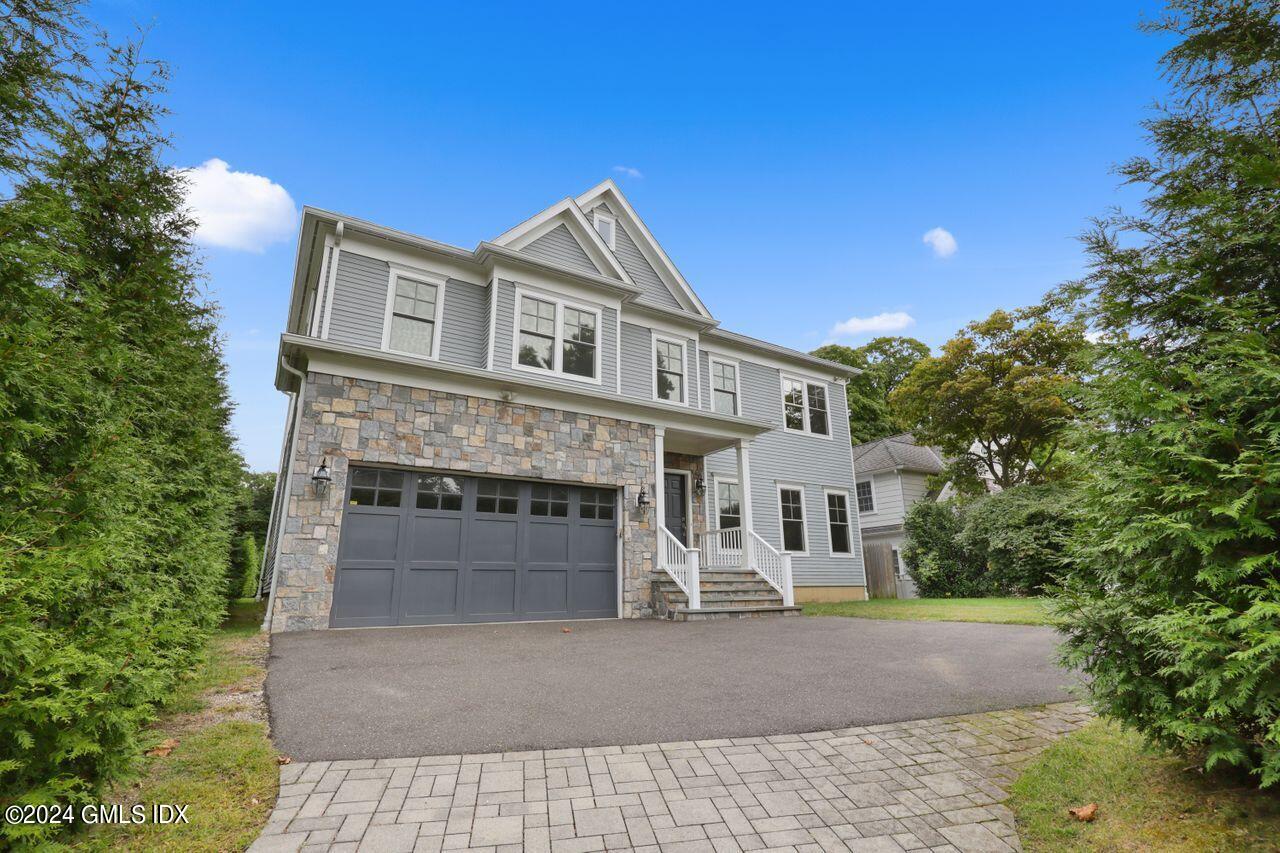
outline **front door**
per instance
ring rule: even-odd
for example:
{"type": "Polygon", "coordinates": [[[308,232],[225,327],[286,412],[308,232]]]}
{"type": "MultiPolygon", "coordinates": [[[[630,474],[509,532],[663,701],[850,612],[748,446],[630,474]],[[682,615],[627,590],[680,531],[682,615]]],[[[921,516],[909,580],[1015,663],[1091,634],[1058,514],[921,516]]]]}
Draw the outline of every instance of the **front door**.
{"type": "Polygon", "coordinates": [[[664,507],[666,528],[687,548],[689,544],[687,510],[686,478],[680,473],[666,473],[664,487],[664,507]]]}

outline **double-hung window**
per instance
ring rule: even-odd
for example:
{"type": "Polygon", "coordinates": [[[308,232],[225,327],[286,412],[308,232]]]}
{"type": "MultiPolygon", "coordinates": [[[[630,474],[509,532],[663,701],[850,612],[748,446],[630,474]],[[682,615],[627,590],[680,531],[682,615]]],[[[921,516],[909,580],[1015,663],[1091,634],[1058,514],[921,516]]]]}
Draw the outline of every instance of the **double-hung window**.
{"type": "Polygon", "coordinates": [[[409,276],[393,273],[390,303],[388,307],[388,328],[384,345],[386,349],[432,358],[436,357],[438,349],[438,327],[440,309],[442,302],[441,285],[409,276]]]}
{"type": "Polygon", "coordinates": [[[654,338],[655,366],[655,395],[657,399],[686,404],[686,389],[685,348],[683,342],[661,338],[654,338]]]}
{"type": "Polygon", "coordinates": [[[741,492],[738,482],[716,479],[716,500],[717,525],[720,530],[742,527],[741,511],[741,492]]]}
{"type": "Polygon", "coordinates": [[[855,487],[859,513],[867,514],[875,512],[875,501],[873,485],[871,480],[858,481],[855,487]]]}
{"type": "Polygon", "coordinates": [[[515,363],[520,367],[559,373],[578,378],[598,380],[600,360],[599,341],[600,314],[597,310],[523,293],[519,293],[518,330],[515,363]]]}
{"type": "Polygon", "coordinates": [[[738,369],[735,363],[712,358],[710,364],[713,410],[718,413],[732,415],[736,415],[740,413],[738,369]]]}
{"type": "Polygon", "coordinates": [[[826,491],[826,498],[830,547],[832,555],[850,555],[852,551],[852,546],[849,515],[848,496],[846,492],[826,491]]]}
{"type": "Polygon", "coordinates": [[[827,396],[825,384],[809,382],[785,376],[782,379],[784,415],[784,426],[788,431],[809,433],[824,436],[830,436],[830,431],[827,396]]]}
{"type": "Polygon", "coordinates": [[[782,543],[784,551],[803,554],[807,552],[807,544],[804,511],[804,490],[798,487],[779,486],[779,499],[782,530],[782,543]]]}

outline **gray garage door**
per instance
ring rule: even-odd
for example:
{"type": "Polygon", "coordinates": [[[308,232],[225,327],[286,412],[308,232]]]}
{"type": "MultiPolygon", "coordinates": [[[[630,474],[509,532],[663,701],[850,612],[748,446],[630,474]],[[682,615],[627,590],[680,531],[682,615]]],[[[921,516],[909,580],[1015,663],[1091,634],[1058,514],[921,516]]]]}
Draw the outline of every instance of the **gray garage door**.
{"type": "Polygon", "coordinates": [[[608,617],[617,614],[616,490],[354,467],[349,474],[330,624],[337,627],[608,617]]]}

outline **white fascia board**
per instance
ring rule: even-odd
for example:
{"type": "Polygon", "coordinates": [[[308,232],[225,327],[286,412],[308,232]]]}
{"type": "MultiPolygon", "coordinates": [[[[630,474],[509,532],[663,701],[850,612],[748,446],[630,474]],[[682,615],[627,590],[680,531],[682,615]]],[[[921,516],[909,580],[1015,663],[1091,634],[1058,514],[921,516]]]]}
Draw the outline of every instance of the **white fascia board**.
{"type": "Polygon", "coordinates": [[[473,262],[467,262],[453,257],[417,250],[410,246],[397,244],[346,229],[342,243],[342,252],[357,254],[387,262],[392,268],[408,273],[418,272],[466,282],[481,287],[488,287],[489,277],[482,266],[473,262]]]}
{"type": "Polygon", "coordinates": [[[566,198],[492,239],[491,244],[515,250],[522,249],[560,224],[564,224],[586,252],[601,274],[612,275],[628,285],[635,286],[633,281],[588,221],[573,199],[566,198]]]}
{"type": "Polygon", "coordinates": [[[588,302],[594,305],[613,308],[620,311],[623,299],[619,292],[595,286],[588,282],[577,281],[570,277],[556,274],[550,270],[544,271],[495,257],[492,264],[492,275],[496,278],[524,287],[542,291],[554,295],[588,302]]]}
{"type": "Polygon", "coordinates": [[[678,336],[694,340],[698,340],[702,327],[698,325],[682,321],[682,319],[635,311],[633,303],[624,303],[622,310],[622,321],[634,325],[657,331],[661,333],[678,336]]]}
{"type": "Polygon", "coordinates": [[[613,211],[622,217],[629,233],[642,239],[634,240],[646,259],[669,287],[675,284],[675,289],[686,297],[694,310],[710,320],[713,316],[653,236],[612,179],[608,178],[576,198],[578,206],[585,208],[603,195],[606,201],[616,202],[618,209],[613,211]]]}
{"type": "Polygon", "coordinates": [[[789,371],[807,371],[811,375],[826,377],[825,381],[844,383],[851,377],[863,373],[859,369],[815,357],[806,353],[719,328],[706,331],[710,347],[730,351],[752,354],[749,359],[761,363],[784,364],[789,371]]]}
{"type": "Polygon", "coordinates": [[[719,339],[710,339],[705,333],[699,342],[700,349],[708,354],[741,362],[747,362],[773,369],[796,378],[821,383],[833,383],[840,386],[839,391],[843,393],[844,377],[836,376],[809,365],[772,357],[767,351],[737,346],[719,339]]]}
{"type": "Polygon", "coordinates": [[[505,392],[516,403],[616,418],[695,432],[728,441],[750,440],[772,429],[771,424],[746,418],[725,416],[699,409],[656,404],[652,401],[602,392],[599,386],[575,387],[540,381],[536,378],[505,375],[363,347],[287,334],[281,336],[281,356],[301,356],[306,362],[305,370],[500,400],[505,392]]]}

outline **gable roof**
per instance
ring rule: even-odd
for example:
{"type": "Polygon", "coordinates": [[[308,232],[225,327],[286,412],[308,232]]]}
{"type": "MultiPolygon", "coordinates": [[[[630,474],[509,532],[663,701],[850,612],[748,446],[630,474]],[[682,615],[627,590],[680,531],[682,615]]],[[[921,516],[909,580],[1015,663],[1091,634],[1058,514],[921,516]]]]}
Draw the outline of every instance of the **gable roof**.
{"type": "Polygon", "coordinates": [[[540,238],[563,226],[580,246],[600,274],[620,280],[630,286],[635,286],[630,276],[586,218],[574,199],[566,198],[515,226],[490,242],[495,245],[521,251],[540,238]]]}
{"type": "Polygon", "coordinates": [[[934,448],[917,444],[912,433],[904,433],[853,446],[854,465],[856,473],[871,473],[901,469],[931,474],[941,473],[944,466],[941,453],[934,448]]]}
{"type": "Polygon", "coordinates": [[[708,319],[714,319],[712,314],[685,279],[640,218],[614,181],[608,178],[574,199],[581,210],[588,210],[601,201],[608,202],[611,213],[619,219],[645,259],[684,308],[708,319]]]}

